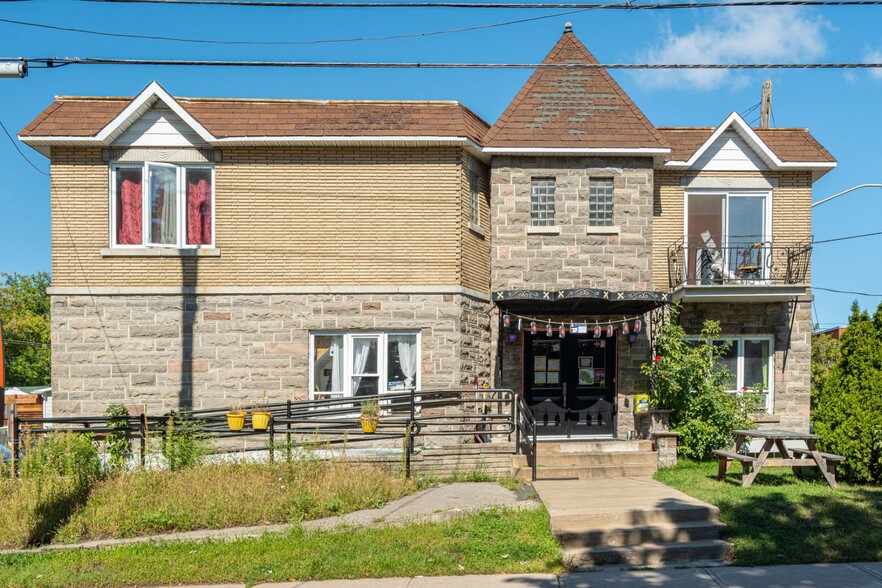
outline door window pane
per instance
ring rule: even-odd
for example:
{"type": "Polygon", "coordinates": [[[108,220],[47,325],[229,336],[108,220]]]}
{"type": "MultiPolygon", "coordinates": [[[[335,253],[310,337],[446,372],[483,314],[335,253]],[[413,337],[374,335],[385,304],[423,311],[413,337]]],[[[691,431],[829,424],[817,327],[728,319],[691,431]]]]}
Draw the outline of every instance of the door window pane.
{"type": "Polygon", "coordinates": [[[387,358],[387,384],[386,389],[390,391],[400,391],[414,389],[416,385],[417,353],[416,335],[410,334],[388,335],[387,358]]]}
{"type": "Polygon", "coordinates": [[[148,166],[150,219],[150,243],[173,245],[177,244],[177,173],[174,167],[148,166]]]}
{"type": "Polygon", "coordinates": [[[343,393],[343,337],[339,335],[330,335],[328,336],[314,336],[313,366],[314,386],[315,392],[327,392],[343,393]]]}
{"type": "Polygon", "coordinates": [[[747,196],[729,197],[728,224],[728,240],[730,246],[752,245],[763,241],[765,218],[765,197],[759,196],[747,196]]]}
{"type": "Polygon", "coordinates": [[[560,374],[561,346],[560,342],[536,340],[532,342],[533,350],[533,387],[546,387],[559,388],[561,384],[560,381],[560,374]]]}

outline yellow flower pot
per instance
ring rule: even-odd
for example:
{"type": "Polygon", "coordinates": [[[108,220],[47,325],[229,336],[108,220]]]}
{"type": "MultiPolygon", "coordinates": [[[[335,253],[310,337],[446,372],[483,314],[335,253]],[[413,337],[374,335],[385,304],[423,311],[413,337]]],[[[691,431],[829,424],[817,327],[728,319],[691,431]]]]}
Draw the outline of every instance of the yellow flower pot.
{"type": "Polygon", "coordinates": [[[267,412],[252,412],[251,414],[252,428],[255,430],[265,430],[268,428],[271,415],[271,413],[267,412]]]}
{"type": "Polygon", "coordinates": [[[225,415],[227,416],[228,426],[231,431],[241,431],[244,426],[246,418],[246,412],[229,412],[225,415]]]}
{"type": "Polygon", "coordinates": [[[360,416],[361,426],[364,433],[372,434],[376,432],[378,425],[379,420],[377,416],[365,415],[360,416]]]}

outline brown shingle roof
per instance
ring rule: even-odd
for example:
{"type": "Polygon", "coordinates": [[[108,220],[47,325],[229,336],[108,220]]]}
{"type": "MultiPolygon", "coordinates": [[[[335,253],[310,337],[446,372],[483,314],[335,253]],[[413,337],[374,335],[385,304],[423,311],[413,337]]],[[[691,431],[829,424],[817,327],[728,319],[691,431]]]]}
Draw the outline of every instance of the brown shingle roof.
{"type": "MultiPolygon", "coordinates": [[[[753,130],[781,161],[794,163],[805,162],[836,162],[835,158],[805,129],[793,128],[757,128],[753,130]]],[[[672,161],[687,161],[710,137],[716,129],[712,127],[660,127],[656,129],[663,135],[665,144],[673,150],[668,159],[672,161]]]]}
{"type": "MultiPolygon", "coordinates": [[[[348,136],[426,136],[467,137],[479,144],[489,125],[463,105],[451,101],[423,102],[255,100],[229,99],[198,99],[176,98],[182,106],[215,137],[348,136]]],[[[130,98],[80,98],[60,97],[21,132],[20,136],[94,136],[129,104],[130,98]]]]}
{"type": "MultiPolygon", "coordinates": [[[[618,148],[664,148],[661,135],[621,88],[604,69],[573,68],[537,68],[484,138],[485,145],[495,147],[618,148]]],[[[568,27],[556,45],[544,60],[543,64],[598,63],[595,57],[585,48],[568,27]]]]}

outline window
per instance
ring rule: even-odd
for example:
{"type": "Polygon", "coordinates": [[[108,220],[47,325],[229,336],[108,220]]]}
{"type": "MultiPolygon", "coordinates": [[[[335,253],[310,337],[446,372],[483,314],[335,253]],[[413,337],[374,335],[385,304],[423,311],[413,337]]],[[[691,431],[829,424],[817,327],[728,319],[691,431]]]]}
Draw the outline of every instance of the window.
{"type": "Polygon", "coordinates": [[[468,175],[470,191],[469,202],[469,222],[472,227],[480,227],[480,171],[479,164],[473,159],[469,157],[468,175]]]}
{"type": "Polygon", "coordinates": [[[613,178],[607,178],[597,179],[591,178],[589,181],[589,226],[613,226],[613,178]]]}
{"type": "Polygon", "coordinates": [[[771,376],[774,372],[774,351],[773,338],[769,336],[758,336],[754,337],[735,337],[714,341],[714,345],[722,345],[726,342],[730,343],[729,349],[721,359],[722,364],[727,367],[731,375],[728,388],[731,393],[742,391],[745,387],[752,390],[758,387],[762,387],[763,405],[767,412],[772,412],[773,404],[773,390],[774,382],[771,376]]]}
{"type": "Polygon", "coordinates": [[[213,167],[204,165],[178,165],[162,163],[120,164],[111,166],[111,245],[115,247],[134,246],[169,247],[189,247],[212,246],[214,242],[213,225],[213,167]]]}
{"type": "Polygon", "coordinates": [[[688,193],[686,217],[687,247],[695,253],[687,258],[689,274],[699,276],[703,283],[713,280],[728,281],[743,279],[763,279],[768,277],[768,261],[770,257],[770,194],[766,192],[706,192],[688,193]]]}
{"type": "Polygon", "coordinates": [[[542,178],[538,179],[533,179],[531,183],[531,226],[554,226],[555,206],[554,200],[555,192],[555,180],[552,178],[542,178]]]}
{"type": "Polygon", "coordinates": [[[310,382],[311,398],[316,399],[375,395],[379,393],[406,391],[419,388],[419,334],[411,332],[391,332],[385,333],[354,332],[350,333],[315,333],[310,335],[310,382]]]}

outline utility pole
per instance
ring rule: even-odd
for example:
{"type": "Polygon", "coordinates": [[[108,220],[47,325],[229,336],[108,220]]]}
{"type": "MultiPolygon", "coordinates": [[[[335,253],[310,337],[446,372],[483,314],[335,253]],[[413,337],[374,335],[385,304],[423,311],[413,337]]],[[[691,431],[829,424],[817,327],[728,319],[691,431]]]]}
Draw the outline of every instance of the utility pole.
{"type": "Polygon", "coordinates": [[[772,82],[770,79],[764,81],[762,85],[761,107],[760,120],[760,128],[769,128],[770,124],[770,119],[772,104],[772,82]]]}

